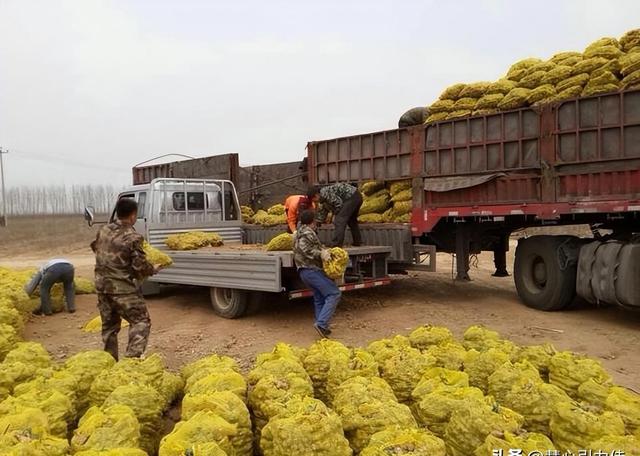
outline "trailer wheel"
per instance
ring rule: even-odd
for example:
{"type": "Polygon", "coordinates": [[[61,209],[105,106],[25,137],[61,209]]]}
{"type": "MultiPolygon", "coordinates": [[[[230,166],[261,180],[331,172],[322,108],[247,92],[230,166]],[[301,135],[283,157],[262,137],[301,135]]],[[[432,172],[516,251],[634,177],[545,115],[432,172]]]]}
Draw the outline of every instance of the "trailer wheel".
{"type": "Polygon", "coordinates": [[[575,264],[566,263],[562,266],[558,253],[560,247],[573,237],[567,236],[533,236],[533,237],[519,241],[515,255],[514,280],[518,294],[524,303],[529,307],[545,311],[551,311],[563,309],[573,301],[576,293],[576,280],[577,268],[575,264]]]}
{"type": "Polygon", "coordinates": [[[244,315],[247,309],[248,301],[248,295],[246,291],[236,289],[212,287],[210,290],[211,303],[215,313],[221,317],[231,319],[238,318],[244,315]]]}

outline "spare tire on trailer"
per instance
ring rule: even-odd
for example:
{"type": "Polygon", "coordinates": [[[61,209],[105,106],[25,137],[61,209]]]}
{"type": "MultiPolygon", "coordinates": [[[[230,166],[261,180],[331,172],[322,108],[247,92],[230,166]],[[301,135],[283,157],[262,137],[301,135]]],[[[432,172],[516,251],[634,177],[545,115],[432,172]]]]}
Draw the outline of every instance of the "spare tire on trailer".
{"type": "Polygon", "coordinates": [[[215,313],[221,317],[231,319],[238,318],[244,315],[246,312],[248,304],[248,292],[244,290],[233,289],[229,288],[211,287],[210,290],[210,295],[211,303],[215,313]]]}
{"type": "Polygon", "coordinates": [[[540,310],[549,311],[560,310],[568,306],[575,299],[576,291],[577,259],[581,241],[575,236],[548,236],[536,236],[519,240],[515,255],[514,279],[518,295],[527,306],[540,310]]]}

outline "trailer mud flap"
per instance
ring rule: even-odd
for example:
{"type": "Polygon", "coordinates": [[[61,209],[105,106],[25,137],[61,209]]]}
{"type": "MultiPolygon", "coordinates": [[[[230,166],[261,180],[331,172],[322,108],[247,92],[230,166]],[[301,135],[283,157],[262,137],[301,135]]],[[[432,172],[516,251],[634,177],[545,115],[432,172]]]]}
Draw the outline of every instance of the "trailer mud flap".
{"type": "Polygon", "coordinates": [[[636,309],[640,306],[640,258],[640,244],[625,243],[617,241],[611,241],[605,242],[595,241],[585,245],[581,248],[578,263],[578,271],[576,283],[576,290],[577,294],[592,304],[608,303],[636,309]]]}

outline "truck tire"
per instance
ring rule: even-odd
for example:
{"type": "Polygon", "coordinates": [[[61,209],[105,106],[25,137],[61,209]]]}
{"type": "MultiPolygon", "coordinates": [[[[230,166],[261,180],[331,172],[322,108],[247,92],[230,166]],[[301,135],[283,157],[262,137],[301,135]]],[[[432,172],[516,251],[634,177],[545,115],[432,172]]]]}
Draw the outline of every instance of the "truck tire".
{"type": "Polygon", "coordinates": [[[247,291],[235,289],[227,288],[210,287],[210,293],[211,303],[215,313],[221,317],[231,319],[238,318],[244,315],[246,312],[248,304],[248,295],[247,291]]]}
{"type": "Polygon", "coordinates": [[[558,253],[559,248],[575,238],[571,236],[535,236],[519,241],[515,254],[514,279],[518,295],[527,306],[538,310],[549,311],[561,310],[569,305],[573,300],[576,294],[576,275],[577,267],[575,262],[571,262],[561,265],[558,253]]]}

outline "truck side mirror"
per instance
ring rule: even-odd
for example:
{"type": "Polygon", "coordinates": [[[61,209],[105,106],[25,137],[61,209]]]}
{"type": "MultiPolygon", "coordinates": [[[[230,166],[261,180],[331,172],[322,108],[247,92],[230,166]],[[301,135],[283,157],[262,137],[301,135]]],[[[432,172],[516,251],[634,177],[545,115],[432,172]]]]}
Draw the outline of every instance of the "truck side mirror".
{"type": "Polygon", "coordinates": [[[91,206],[86,206],[84,210],[84,218],[87,222],[90,227],[93,226],[95,217],[94,214],[94,208],[91,206]]]}

